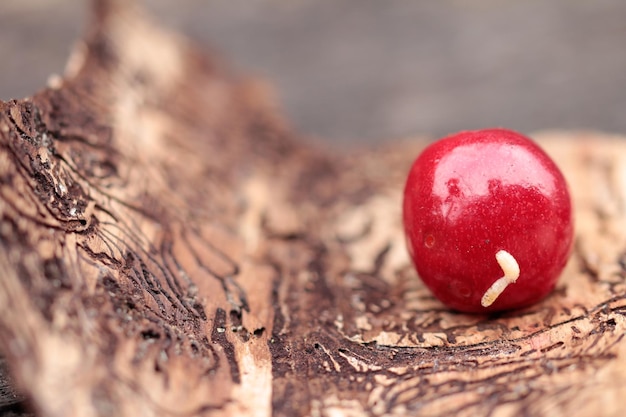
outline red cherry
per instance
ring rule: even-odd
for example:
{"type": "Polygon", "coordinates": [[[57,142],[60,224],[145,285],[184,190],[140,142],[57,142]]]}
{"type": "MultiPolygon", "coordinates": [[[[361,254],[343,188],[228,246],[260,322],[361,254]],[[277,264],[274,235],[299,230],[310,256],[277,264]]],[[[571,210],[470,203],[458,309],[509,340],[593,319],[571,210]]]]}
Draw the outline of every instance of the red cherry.
{"type": "Polygon", "coordinates": [[[489,129],[459,133],[440,140],[427,147],[415,161],[410,171],[404,191],[403,218],[409,252],[420,277],[438,299],[451,308],[466,312],[490,312],[524,307],[539,301],[553,289],[571,251],[573,236],[572,206],[566,182],[557,166],[538,145],[519,133],[503,129],[489,129]]]}

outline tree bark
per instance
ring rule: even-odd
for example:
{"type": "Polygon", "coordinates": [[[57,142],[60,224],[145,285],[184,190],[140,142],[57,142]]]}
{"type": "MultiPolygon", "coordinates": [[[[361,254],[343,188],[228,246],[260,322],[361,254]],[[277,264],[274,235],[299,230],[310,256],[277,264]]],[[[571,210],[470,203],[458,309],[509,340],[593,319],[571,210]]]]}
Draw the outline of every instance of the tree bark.
{"type": "Polygon", "coordinates": [[[0,104],[0,350],[6,357],[15,383],[37,416],[170,416],[495,415],[618,415],[626,389],[626,209],[626,143],[622,138],[594,133],[546,132],[534,136],[560,165],[572,188],[577,225],[575,250],[556,290],[544,301],[528,309],[492,316],[458,314],[443,307],[418,280],[405,251],[400,218],[401,192],[406,171],[427,140],[418,138],[371,149],[350,149],[343,153],[313,147],[289,129],[278,113],[264,84],[243,77],[174,34],[159,30],[134,7],[120,0],[95,1],[92,28],[73,54],[64,77],[53,77],[46,89],[28,99],[0,104]]]}

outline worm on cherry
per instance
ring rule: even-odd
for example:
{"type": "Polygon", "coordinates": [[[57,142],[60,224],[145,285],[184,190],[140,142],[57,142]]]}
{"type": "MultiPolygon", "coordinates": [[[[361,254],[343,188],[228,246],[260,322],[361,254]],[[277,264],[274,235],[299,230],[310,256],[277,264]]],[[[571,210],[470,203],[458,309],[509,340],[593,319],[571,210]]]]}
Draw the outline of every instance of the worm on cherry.
{"type": "Polygon", "coordinates": [[[509,284],[515,283],[520,274],[520,268],[515,258],[508,252],[504,250],[499,250],[495,256],[497,261],[504,273],[504,276],[495,281],[485,293],[481,300],[481,305],[484,307],[488,307],[493,304],[503,291],[507,288],[509,284]]]}

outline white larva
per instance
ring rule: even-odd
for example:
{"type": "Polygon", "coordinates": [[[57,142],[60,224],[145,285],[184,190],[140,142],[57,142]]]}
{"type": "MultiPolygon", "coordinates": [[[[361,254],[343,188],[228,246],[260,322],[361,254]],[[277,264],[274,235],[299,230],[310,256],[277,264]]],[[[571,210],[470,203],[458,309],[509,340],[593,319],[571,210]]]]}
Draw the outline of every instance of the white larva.
{"type": "Polygon", "coordinates": [[[502,292],[506,289],[508,285],[516,282],[520,274],[520,268],[515,258],[508,252],[504,250],[499,250],[495,256],[497,261],[504,273],[504,276],[495,281],[487,291],[486,291],[481,300],[481,305],[484,307],[488,307],[495,302],[502,292]]]}

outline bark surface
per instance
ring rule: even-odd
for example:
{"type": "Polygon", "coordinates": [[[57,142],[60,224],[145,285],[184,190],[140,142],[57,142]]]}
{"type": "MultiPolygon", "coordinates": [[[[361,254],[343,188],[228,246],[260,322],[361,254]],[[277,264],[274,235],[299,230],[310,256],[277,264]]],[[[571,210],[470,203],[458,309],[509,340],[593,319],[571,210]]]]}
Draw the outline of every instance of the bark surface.
{"type": "Polygon", "coordinates": [[[313,148],[286,127],[263,84],[244,78],[175,35],[160,30],[124,1],[96,1],[93,22],[84,42],[77,46],[64,76],[52,78],[48,88],[26,100],[0,103],[0,345],[14,381],[0,387],[17,398],[16,386],[37,416],[169,416],[494,415],[619,415],[626,389],[626,237],[626,140],[596,133],[553,132],[534,135],[565,172],[573,193],[577,226],[575,250],[555,292],[532,308],[492,317],[452,313],[433,298],[417,278],[406,253],[400,221],[401,191],[408,166],[427,141],[417,138],[375,149],[352,149],[343,153],[313,148]]]}

